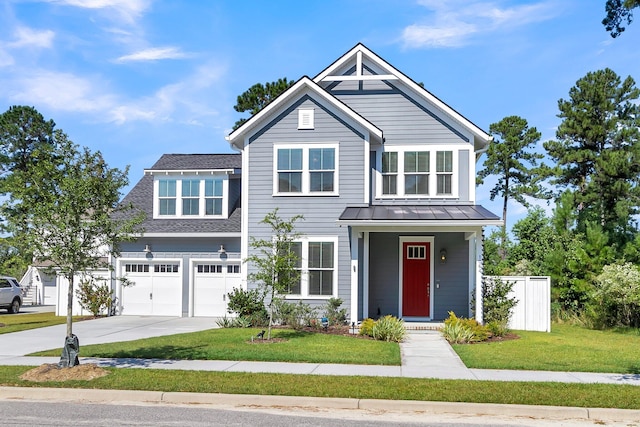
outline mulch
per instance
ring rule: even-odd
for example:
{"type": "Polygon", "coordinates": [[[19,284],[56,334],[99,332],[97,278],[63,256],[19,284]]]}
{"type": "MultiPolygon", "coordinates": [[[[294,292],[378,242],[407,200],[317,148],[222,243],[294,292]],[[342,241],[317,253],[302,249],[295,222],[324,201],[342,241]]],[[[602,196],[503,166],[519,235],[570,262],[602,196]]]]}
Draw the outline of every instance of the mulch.
{"type": "Polygon", "coordinates": [[[82,364],[71,367],[60,368],[55,364],[45,364],[28,371],[21,375],[19,379],[26,381],[38,382],[55,381],[60,382],[74,380],[88,381],[108,375],[108,371],[94,364],[82,364]]]}

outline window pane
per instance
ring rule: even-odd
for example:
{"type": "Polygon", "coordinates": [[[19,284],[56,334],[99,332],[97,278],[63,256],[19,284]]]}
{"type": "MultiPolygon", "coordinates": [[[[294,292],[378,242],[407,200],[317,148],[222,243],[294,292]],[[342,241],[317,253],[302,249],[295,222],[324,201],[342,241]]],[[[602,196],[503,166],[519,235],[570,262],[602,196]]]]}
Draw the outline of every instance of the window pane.
{"type": "Polygon", "coordinates": [[[334,172],[311,172],[310,175],[310,192],[332,192],[334,188],[334,172]]]}
{"type": "Polygon", "coordinates": [[[183,206],[182,214],[185,215],[198,215],[199,213],[199,199],[183,199],[182,202],[182,208],[183,206]]]}
{"type": "Polygon", "coordinates": [[[452,172],[452,151],[438,151],[436,160],[437,166],[436,172],[452,172]]]}
{"type": "Polygon", "coordinates": [[[334,259],[333,252],[333,246],[334,246],[333,242],[323,242],[321,245],[322,250],[321,257],[322,268],[333,268],[333,263],[334,259]]]}
{"type": "Polygon", "coordinates": [[[416,152],[405,152],[404,155],[404,172],[416,172],[417,170],[416,152]]]}
{"type": "Polygon", "coordinates": [[[397,178],[395,175],[391,175],[387,176],[383,176],[383,194],[396,194],[397,190],[396,186],[397,178]]]}
{"type": "Polygon", "coordinates": [[[382,154],[382,173],[397,173],[397,152],[386,152],[382,154]]]}
{"type": "Polygon", "coordinates": [[[437,176],[437,193],[440,194],[450,194],[452,193],[451,184],[452,175],[446,175],[442,174],[437,176]]]}
{"type": "Polygon", "coordinates": [[[222,199],[220,198],[209,198],[211,199],[206,199],[205,207],[206,211],[205,210],[205,215],[221,215],[222,213],[222,199]]]}
{"type": "Polygon", "coordinates": [[[309,242],[309,268],[333,268],[333,242],[309,242]]]}
{"type": "Polygon", "coordinates": [[[176,211],[176,200],[174,199],[163,199],[159,200],[159,210],[160,215],[175,215],[176,211]]]}
{"type": "Polygon", "coordinates": [[[174,180],[159,180],[159,196],[162,197],[175,197],[176,195],[176,181],[174,180]]]}
{"type": "Polygon", "coordinates": [[[199,197],[199,190],[200,180],[182,180],[182,197],[199,197]]]}
{"type": "Polygon", "coordinates": [[[332,148],[316,148],[312,149],[309,149],[309,170],[333,170],[335,162],[335,150],[332,148]]]}
{"type": "Polygon", "coordinates": [[[205,180],[205,197],[222,197],[222,193],[223,183],[221,179],[216,179],[214,180],[205,180]]]}
{"type": "Polygon", "coordinates": [[[405,175],[405,194],[428,194],[428,189],[429,175],[405,175]]]}
{"type": "Polygon", "coordinates": [[[278,192],[301,192],[301,184],[302,172],[282,172],[278,174],[279,176],[279,181],[278,192]]]}
{"type": "Polygon", "coordinates": [[[302,170],[302,149],[278,149],[278,170],[302,170]]]}
{"type": "Polygon", "coordinates": [[[419,172],[429,172],[429,164],[430,156],[429,152],[418,152],[417,155],[417,169],[415,169],[419,172]]]}
{"type": "Polygon", "coordinates": [[[317,271],[309,271],[309,295],[332,295],[333,293],[332,280],[333,282],[333,272],[331,271],[315,270],[317,271]]]}

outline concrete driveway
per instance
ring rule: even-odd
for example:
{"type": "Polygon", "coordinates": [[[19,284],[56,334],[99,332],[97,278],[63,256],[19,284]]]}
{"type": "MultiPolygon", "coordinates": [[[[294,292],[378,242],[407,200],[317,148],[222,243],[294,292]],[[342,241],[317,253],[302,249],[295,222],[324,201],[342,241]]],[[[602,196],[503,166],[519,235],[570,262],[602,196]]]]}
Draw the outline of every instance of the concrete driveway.
{"type": "MultiPolygon", "coordinates": [[[[216,318],[204,317],[190,317],[180,318],[176,317],[138,316],[115,316],[77,322],[73,323],[73,333],[78,337],[81,350],[83,345],[98,344],[123,341],[128,341],[151,337],[198,331],[217,328],[216,318]]],[[[0,356],[20,356],[40,351],[63,347],[66,334],[66,324],[53,326],[6,334],[0,334],[0,356]]],[[[24,312],[29,311],[28,307],[24,307],[24,312]]]]}

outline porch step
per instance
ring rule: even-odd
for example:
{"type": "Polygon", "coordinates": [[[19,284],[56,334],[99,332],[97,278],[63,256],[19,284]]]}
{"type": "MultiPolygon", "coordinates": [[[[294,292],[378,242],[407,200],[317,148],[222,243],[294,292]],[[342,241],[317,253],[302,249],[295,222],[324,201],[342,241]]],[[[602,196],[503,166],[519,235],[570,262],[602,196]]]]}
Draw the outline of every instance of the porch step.
{"type": "Polygon", "coordinates": [[[410,332],[429,331],[436,331],[441,329],[445,325],[440,322],[405,322],[405,326],[406,330],[410,332]]]}

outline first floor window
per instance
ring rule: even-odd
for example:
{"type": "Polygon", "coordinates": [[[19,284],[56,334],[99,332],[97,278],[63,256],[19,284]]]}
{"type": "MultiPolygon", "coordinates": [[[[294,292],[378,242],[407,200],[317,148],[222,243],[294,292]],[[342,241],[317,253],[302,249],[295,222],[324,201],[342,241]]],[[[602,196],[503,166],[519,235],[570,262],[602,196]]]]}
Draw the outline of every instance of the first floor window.
{"type": "Polygon", "coordinates": [[[333,250],[334,252],[333,242],[309,242],[308,264],[309,272],[309,295],[319,296],[322,295],[333,295],[333,283],[334,263],[333,250]]]}
{"type": "Polygon", "coordinates": [[[292,243],[292,250],[297,258],[295,266],[296,273],[296,280],[291,283],[287,293],[291,295],[306,297],[322,297],[334,295],[336,283],[336,240],[310,238],[292,243]]]}

